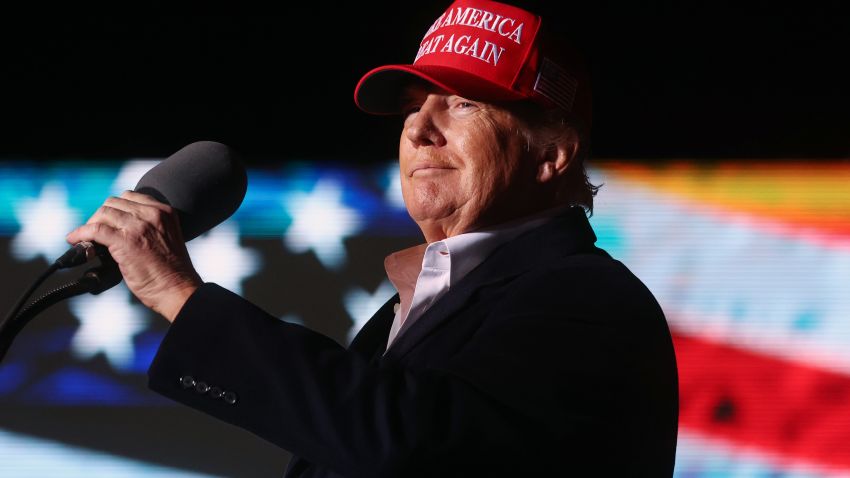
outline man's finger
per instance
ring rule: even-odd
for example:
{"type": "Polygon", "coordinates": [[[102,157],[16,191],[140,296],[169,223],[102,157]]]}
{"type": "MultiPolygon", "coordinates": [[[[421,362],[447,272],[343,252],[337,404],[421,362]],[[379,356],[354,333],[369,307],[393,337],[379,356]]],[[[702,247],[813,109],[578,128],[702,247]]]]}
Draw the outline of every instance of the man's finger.
{"type": "Polygon", "coordinates": [[[148,195],[141,193],[133,191],[127,190],[122,193],[120,197],[127,200],[146,205],[151,206],[157,207],[159,209],[169,208],[169,206],[159,201],[148,195]]]}
{"type": "Polygon", "coordinates": [[[139,205],[135,203],[126,199],[114,196],[110,196],[104,201],[104,205],[105,205],[128,212],[131,212],[139,205]]]}
{"type": "MultiPolygon", "coordinates": [[[[149,196],[130,191],[126,191],[121,197],[111,197],[106,200],[104,205],[123,211],[140,220],[154,224],[161,224],[166,221],[166,216],[170,215],[173,211],[170,206],[158,202],[149,196]]],[[[128,218],[128,222],[132,219],[128,218]]]]}
{"type": "Polygon", "coordinates": [[[71,232],[66,237],[66,241],[71,244],[75,244],[86,241],[95,242],[108,247],[113,244],[122,239],[122,235],[118,229],[102,222],[89,223],[79,227],[71,232]]]}
{"type": "Polygon", "coordinates": [[[103,223],[117,229],[124,229],[133,222],[138,220],[136,214],[108,205],[104,204],[88,219],[87,224],[98,223],[103,223]]]}
{"type": "Polygon", "coordinates": [[[105,205],[131,213],[138,215],[138,214],[151,206],[145,202],[141,202],[130,198],[127,198],[123,197],[118,197],[112,196],[106,199],[103,205],[105,205]]]}

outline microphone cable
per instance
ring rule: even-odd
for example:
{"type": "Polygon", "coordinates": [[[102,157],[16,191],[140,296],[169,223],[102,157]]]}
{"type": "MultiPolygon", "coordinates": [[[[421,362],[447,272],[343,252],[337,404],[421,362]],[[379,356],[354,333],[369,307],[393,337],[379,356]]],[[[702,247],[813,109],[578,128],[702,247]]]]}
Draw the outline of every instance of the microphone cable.
{"type": "Polygon", "coordinates": [[[87,293],[98,294],[120,282],[122,277],[116,263],[107,252],[105,247],[90,243],[80,243],[70,249],[48,267],[21,296],[0,324],[0,363],[5,356],[14,339],[27,323],[39,313],[62,300],[87,293]],[[24,306],[35,290],[40,286],[56,271],[81,265],[95,257],[100,258],[100,265],[87,270],[81,278],[63,285],[43,295],[28,305],[24,306]]]}

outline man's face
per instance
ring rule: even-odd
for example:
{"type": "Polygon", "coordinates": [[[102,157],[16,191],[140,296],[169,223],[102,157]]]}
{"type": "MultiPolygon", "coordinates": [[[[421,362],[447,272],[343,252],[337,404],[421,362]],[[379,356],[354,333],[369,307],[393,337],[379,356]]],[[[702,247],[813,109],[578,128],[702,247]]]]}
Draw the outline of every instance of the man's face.
{"type": "Polygon", "coordinates": [[[428,242],[506,221],[528,212],[533,206],[536,166],[527,149],[516,118],[506,110],[495,105],[470,100],[430,87],[418,84],[408,88],[405,100],[405,116],[399,151],[401,183],[404,200],[409,213],[423,231],[428,242]]]}

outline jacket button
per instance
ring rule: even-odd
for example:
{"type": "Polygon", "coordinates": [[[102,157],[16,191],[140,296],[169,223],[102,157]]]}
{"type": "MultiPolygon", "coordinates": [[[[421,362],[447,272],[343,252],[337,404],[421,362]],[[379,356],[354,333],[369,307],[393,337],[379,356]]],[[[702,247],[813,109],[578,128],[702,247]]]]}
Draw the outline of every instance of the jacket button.
{"type": "Polygon", "coordinates": [[[200,394],[205,394],[210,389],[209,385],[202,381],[200,381],[196,383],[195,387],[195,391],[200,394]]]}
{"type": "Polygon", "coordinates": [[[209,393],[212,398],[217,399],[222,398],[222,397],[224,393],[222,389],[218,387],[214,386],[215,387],[210,388],[209,393]]]}
{"type": "Polygon", "coordinates": [[[234,405],[237,401],[237,397],[235,393],[231,391],[225,391],[223,395],[223,399],[226,403],[230,405],[234,405]]]}
{"type": "Polygon", "coordinates": [[[180,383],[183,388],[189,388],[193,387],[197,384],[196,383],[193,377],[187,375],[180,378],[180,383]]]}

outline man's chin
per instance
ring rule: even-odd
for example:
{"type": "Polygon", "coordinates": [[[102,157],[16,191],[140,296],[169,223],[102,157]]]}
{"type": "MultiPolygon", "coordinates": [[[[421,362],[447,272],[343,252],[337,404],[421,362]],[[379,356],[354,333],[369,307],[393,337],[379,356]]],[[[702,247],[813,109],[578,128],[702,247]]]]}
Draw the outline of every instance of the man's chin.
{"type": "Polygon", "coordinates": [[[440,208],[436,207],[432,204],[413,207],[408,207],[408,212],[410,216],[417,224],[429,242],[438,240],[465,232],[469,225],[465,218],[458,209],[446,207],[440,208]]]}
{"type": "Polygon", "coordinates": [[[424,208],[414,207],[412,208],[408,208],[408,212],[411,218],[419,224],[432,224],[444,222],[452,216],[444,211],[435,210],[432,208],[424,208]]]}

